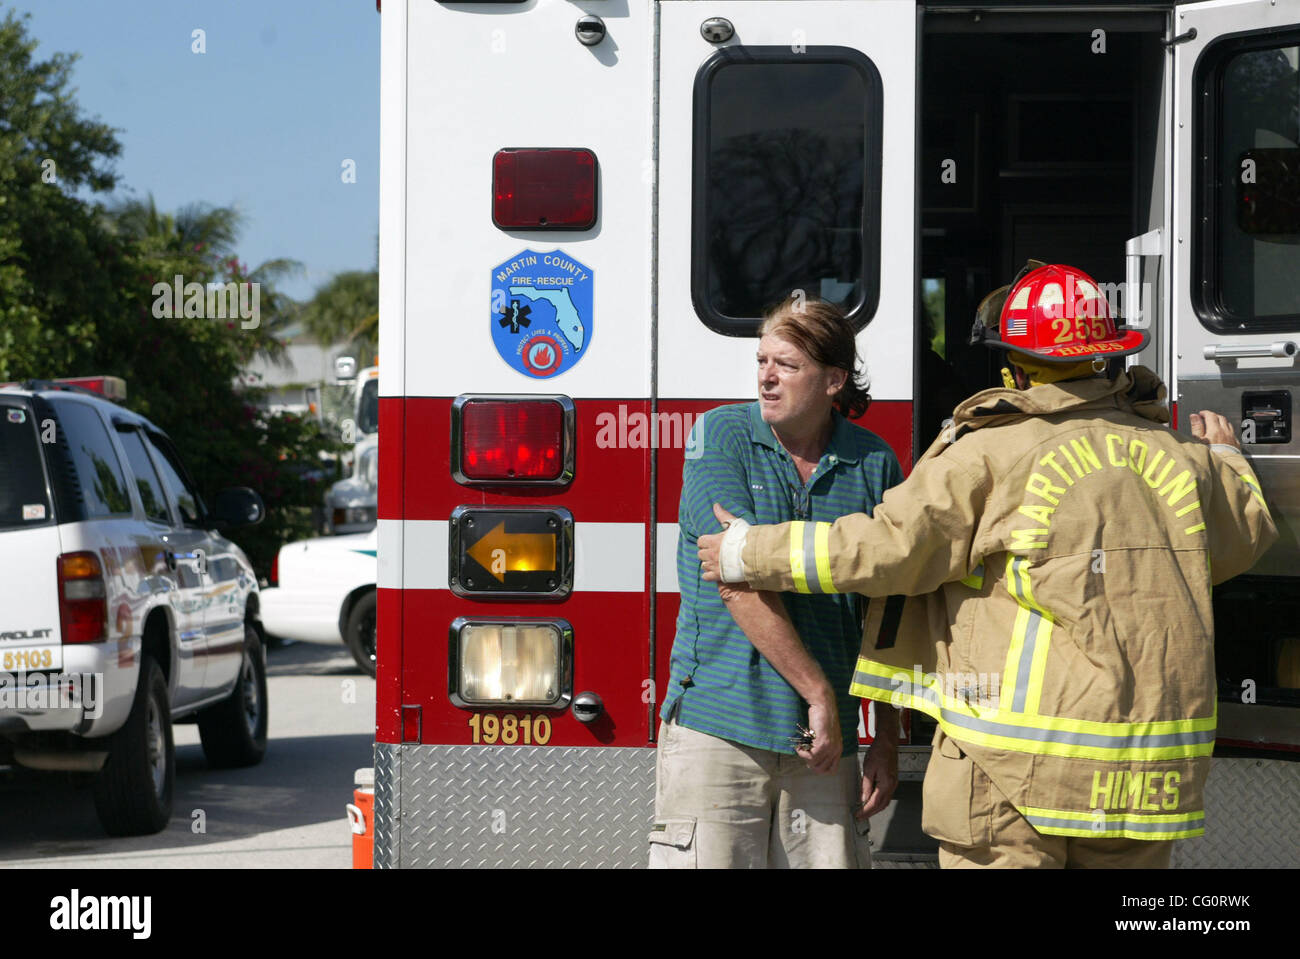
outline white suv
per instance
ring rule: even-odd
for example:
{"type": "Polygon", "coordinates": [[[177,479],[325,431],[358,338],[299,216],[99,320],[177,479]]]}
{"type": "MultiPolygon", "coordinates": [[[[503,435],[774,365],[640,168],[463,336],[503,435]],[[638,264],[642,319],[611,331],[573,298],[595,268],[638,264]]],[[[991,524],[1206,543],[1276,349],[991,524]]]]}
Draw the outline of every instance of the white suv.
{"type": "Polygon", "coordinates": [[[94,772],[94,800],[101,824],[113,836],[159,832],[171,818],[174,771],[172,722],[198,722],[204,753],[213,766],[242,766],[260,763],[267,745],[266,678],[256,579],[245,554],[217,531],[260,522],[265,510],[259,494],[244,488],[221,491],[207,510],[169,439],[148,420],[83,389],[47,382],[29,382],[21,388],[0,388],[0,759],[34,768],[94,772]]]}

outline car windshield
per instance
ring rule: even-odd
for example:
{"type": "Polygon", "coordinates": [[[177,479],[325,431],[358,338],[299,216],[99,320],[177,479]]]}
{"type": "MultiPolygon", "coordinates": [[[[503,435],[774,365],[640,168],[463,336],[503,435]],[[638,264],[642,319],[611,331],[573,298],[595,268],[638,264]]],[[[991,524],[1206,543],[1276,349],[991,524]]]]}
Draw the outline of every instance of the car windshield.
{"type": "Polygon", "coordinates": [[[24,401],[16,399],[0,399],[0,530],[43,525],[52,519],[40,451],[39,438],[34,417],[24,401]]]}
{"type": "Polygon", "coordinates": [[[377,432],[379,414],[378,391],[378,382],[377,378],[372,378],[363,385],[360,399],[358,404],[357,427],[360,432],[368,434],[377,432]]]}

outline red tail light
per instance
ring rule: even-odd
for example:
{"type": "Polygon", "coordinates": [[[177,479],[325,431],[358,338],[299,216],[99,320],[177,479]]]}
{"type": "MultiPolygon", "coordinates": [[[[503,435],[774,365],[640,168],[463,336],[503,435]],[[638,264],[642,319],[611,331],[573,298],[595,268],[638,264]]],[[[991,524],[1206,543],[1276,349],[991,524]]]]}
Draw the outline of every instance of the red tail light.
{"type": "Polygon", "coordinates": [[[596,156],[589,149],[503,149],[495,154],[493,164],[493,221],[501,229],[589,229],[596,224],[596,156]]]}
{"type": "Polygon", "coordinates": [[[102,566],[96,552],[84,551],[62,554],[58,559],[58,578],[62,643],[66,644],[98,642],[107,639],[107,612],[106,589],[102,566]]]}
{"type": "Polygon", "coordinates": [[[279,554],[278,550],[273,559],[269,577],[269,585],[273,587],[278,586],[278,576],[279,554]]]}
{"type": "Polygon", "coordinates": [[[564,483],[572,476],[572,403],[563,397],[545,398],[461,397],[453,407],[454,422],[458,424],[458,435],[452,438],[458,455],[453,472],[458,482],[490,482],[505,483],[528,482],[564,483]]]}

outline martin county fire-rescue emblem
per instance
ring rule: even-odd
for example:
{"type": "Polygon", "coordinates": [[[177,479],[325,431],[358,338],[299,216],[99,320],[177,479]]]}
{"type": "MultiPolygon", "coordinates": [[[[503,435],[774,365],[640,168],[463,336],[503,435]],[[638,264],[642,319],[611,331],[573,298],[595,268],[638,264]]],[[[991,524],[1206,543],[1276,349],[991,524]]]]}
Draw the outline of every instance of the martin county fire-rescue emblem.
{"type": "Polygon", "coordinates": [[[533,378],[549,378],[571,369],[586,352],[593,333],[593,275],[591,269],[558,249],[547,253],[525,250],[492,269],[491,333],[498,352],[513,369],[533,378]]]}

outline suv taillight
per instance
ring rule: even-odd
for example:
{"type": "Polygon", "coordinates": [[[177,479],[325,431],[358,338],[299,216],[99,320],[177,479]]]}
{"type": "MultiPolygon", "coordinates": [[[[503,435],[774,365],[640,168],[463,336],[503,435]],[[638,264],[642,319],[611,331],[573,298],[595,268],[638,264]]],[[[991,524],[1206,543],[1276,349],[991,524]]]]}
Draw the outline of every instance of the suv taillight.
{"type": "Polygon", "coordinates": [[[58,557],[58,583],[62,642],[66,644],[98,642],[106,639],[107,606],[106,591],[102,565],[95,552],[83,551],[63,554],[58,557]]]}
{"type": "Polygon", "coordinates": [[[573,405],[566,397],[547,397],[463,396],[453,403],[453,475],[461,483],[563,483],[572,478],[573,462],[572,440],[573,405]]]}

